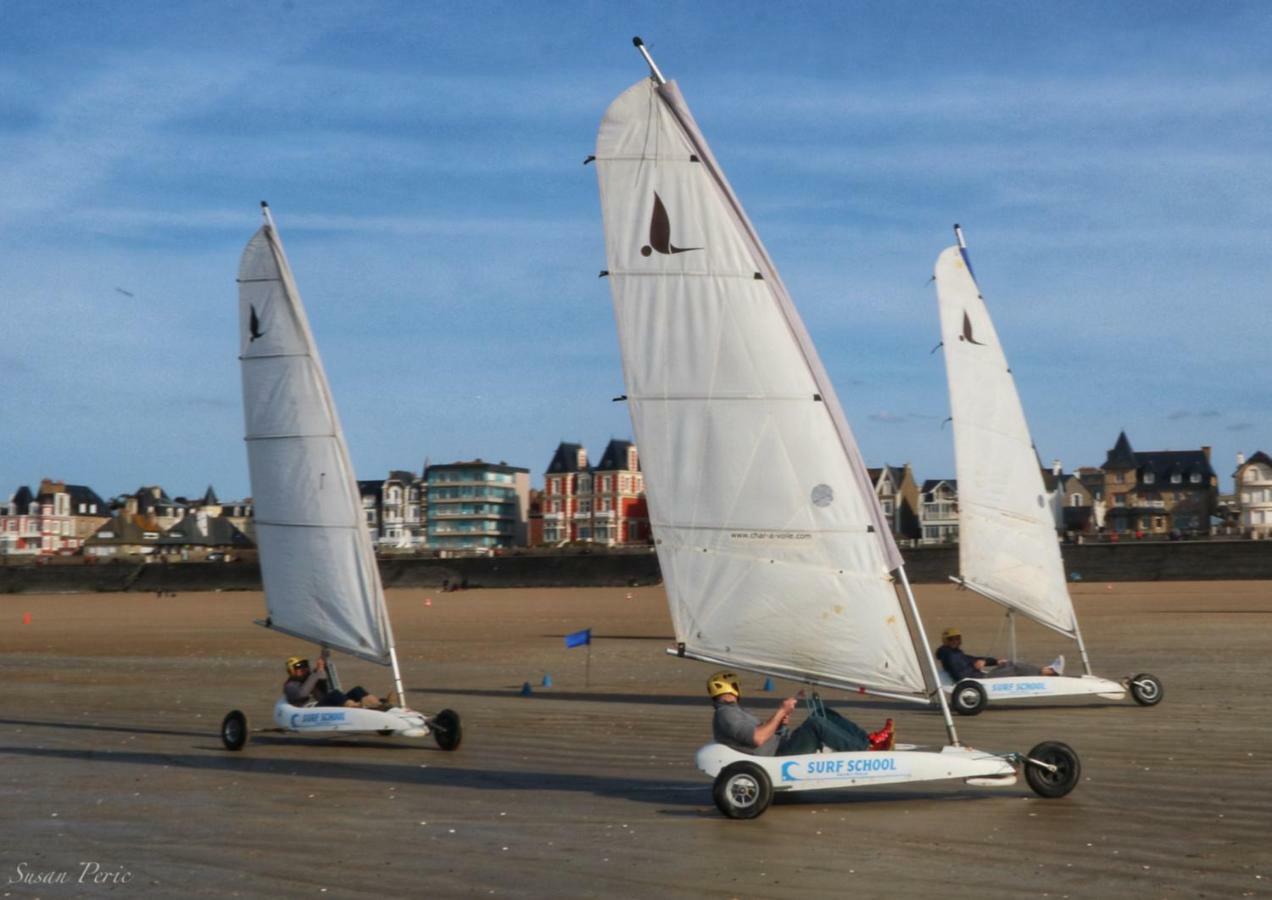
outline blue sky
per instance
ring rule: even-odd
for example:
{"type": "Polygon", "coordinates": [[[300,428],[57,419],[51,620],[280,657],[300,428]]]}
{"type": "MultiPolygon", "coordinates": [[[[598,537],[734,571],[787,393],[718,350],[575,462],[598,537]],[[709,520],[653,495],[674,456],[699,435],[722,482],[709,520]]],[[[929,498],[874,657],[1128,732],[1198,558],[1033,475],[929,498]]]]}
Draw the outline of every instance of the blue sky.
{"type": "Polygon", "coordinates": [[[0,352],[1,494],[48,476],[91,485],[105,496],[159,482],[172,494],[248,495],[239,392],[235,266],[266,198],[274,208],[327,368],[360,478],[474,456],[529,467],[537,484],[559,440],[581,441],[597,456],[610,437],[629,437],[610,305],[594,171],[582,166],[607,103],[646,72],[629,39],[641,33],[667,76],[676,79],[793,292],[870,464],[912,462],[920,478],[953,474],[947,405],[930,268],[960,221],[1044,460],[1096,466],[1124,427],[1137,450],[1212,447],[1225,490],[1237,451],[1272,450],[1272,304],[1272,5],[1229,3],[776,3],[462,4],[316,2],[60,4],[0,0],[0,352]]]}

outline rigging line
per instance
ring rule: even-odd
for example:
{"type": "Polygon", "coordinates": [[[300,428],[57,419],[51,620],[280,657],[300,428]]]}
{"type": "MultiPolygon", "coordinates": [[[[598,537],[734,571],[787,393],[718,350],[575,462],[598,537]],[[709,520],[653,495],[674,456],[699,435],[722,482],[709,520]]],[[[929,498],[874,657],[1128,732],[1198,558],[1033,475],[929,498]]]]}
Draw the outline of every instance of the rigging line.
{"type": "Polygon", "coordinates": [[[670,277],[693,278],[708,278],[726,280],[739,280],[764,283],[762,279],[756,277],[757,273],[753,271],[745,275],[732,273],[714,272],[660,271],[646,271],[609,269],[604,271],[610,277],[670,277]]]}
{"type": "Polygon", "coordinates": [[[255,525],[258,527],[264,526],[268,527],[325,529],[344,530],[355,531],[363,526],[359,523],[352,525],[307,523],[293,522],[278,522],[262,520],[255,520],[255,525]]]}
{"type": "Polygon", "coordinates": [[[239,357],[240,362],[266,359],[289,358],[308,358],[312,355],[307,352],[297,352],[294,353],[256,354],[248,356],[244,355],[239,357]]]}
{"type": "Polygon", "coordinates": [[[625,395],[624,399],[635,401],[664,400],[685,401],[779,401],[804,403],[810,401],[807,394],[795,396],[789,395],[724,395],[698,394],[669,394],[661,393],[646,395],[625,395]]]}
{"type": "Polygon", "coordinates": [[[244,440],[249,443],[261,441],[297,439],[332,439],[336,437],[336,432],[320,432],[322,433],[302,434],[264,435],[245,435],[244,440]]]}
{"type": "Polygon", "coordinates": [[[663,528],[672,528],[680,530],[739,533],[796,534],[870,534],[874,533],[870,524],[848,528],[797,528],[709,525],[679,524],[664,522],[651,523],[663,528]]]}
{"type": "Polygon", "coordinates": [[[236,282],[240,284],[282,282],[282,277],[264,277],[262,278],[250,278],[236,279],[236,282]]]}

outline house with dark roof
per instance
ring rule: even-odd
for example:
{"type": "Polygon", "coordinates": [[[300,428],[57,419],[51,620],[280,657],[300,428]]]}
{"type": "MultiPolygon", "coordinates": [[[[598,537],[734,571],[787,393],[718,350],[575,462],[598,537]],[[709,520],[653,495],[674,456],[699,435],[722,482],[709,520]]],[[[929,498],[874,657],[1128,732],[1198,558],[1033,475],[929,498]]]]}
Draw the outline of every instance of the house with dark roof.
{"type": "Polygon", "coordinates": [[[545,485],[540,500],[543,543],[552,545],[576,541],[592,542],[607,545],[648,544],[652,540],[638,451],[634,442],[611,438],[595,467],[589,465],[587,451],[581,444],[565,442],[559,444],[545,472],[545,485]]]}
{"type": "Polygon", "coordinates": [[[1104,465],[1105,529],[1117,533],[1151,534],[1162,535],[1177,532],[1198,534],[1209,532],[1211,516],[1215,514],[1218,502],[1218,481],[1210,462],[1210,447],[1204,446],[1197,450],[1174,451],[1170,450],[1134,451],[1124,430],[1108,453],[1104,465]]]}
{"type": "Polygon", "coordinates": [[[246,535],[233,524],[228,517],[213,515],[200,511],[187,516],[159,536],[157,543],[157,551],[166,556],[174,556],[184,560],[202,560],[210,557],[230,560],[236,552],[251,548],[253,544],[246,535]]]}
{"type": "Polygon", "coordinates": [[[928,479],[921,485],[920,524],[922,531],[921,542],[925,544],[957,543],[959,534],[957,479],[928,479]]]}
{"type": "Polygon", "coordinates": [[[78,552],[86,538],[109,518],[108,505],[89,487],[45,478],[34,493],[28,486],[18,487],[7,504],[0,504],[0,555],[66,555],[78,552]]]}
{"type": "Polygon", "coordinates": [[[909,462],[900,467],[887,465],[867,470],[885,516],[889,522],[894,537],[899,540],[916,540],[922,536],[919,520],[919,487],[915,480],[909,462]]]}
{"type": "Polygon", "coordinates": [[[1050,468],[1042,468],[1041,473],[1046,497],[1059,533],[1067,536],[1097,533],[1103,510],[1097,507],[1096,499],[1091,490],[1079,474],[1064,472],[1060,460],[1055,460],[1050,468]]]}
{"type": "Polygon", "coordinates": [[[1247,459],[1243,454],[1237,454],[1237,468],[1233,475],[1234,479],[1238,520],[1241,533],[1251,538],[1266,539],[1272,536],[1272,457],[1262,451],[1257,451],[1247,459]]]}
{"type": "Polygon", "coordinates": [[[392,470],[384,481],[358,480],[365,520],[374,545],[379,549],[410,550],[419,549],[427,543],[426,519],[427,509],[427,483],[423,477],[406,470],[392,470]]]}
{"type": "Polygon", "coordinates": [[[90,557],[105,558],[127,556],[150,556],[158,552],[164,531],[153,516],[129,512],[125,509],[121,509],[84,542],[84,555],[90,557]]]}

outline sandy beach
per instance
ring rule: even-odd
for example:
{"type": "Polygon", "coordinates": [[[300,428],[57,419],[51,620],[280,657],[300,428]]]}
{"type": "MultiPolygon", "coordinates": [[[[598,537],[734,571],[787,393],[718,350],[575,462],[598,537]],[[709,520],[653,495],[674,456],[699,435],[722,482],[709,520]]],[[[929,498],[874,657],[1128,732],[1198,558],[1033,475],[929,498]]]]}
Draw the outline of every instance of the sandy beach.
{"type": "MultiPolygon", "coordinates": [[[[701,688],[709,667],[665,656],[671,633],[662,588],[469,591],[390,590],[389,601],[412,705],[429,712],[451,706],[464,716],[465,743],[450,755],[426,741],[325,740],[258,734],[240,754],[223,750],[217,728],[227,709],[241,708],[254,726],[267,725],[287,655],[312,649],[251,624],[264,610],[255,593],[0,596],[0,657],[6,691],[0,726],[4,815],[0,830],[0,888],[6,896],[357,896],[361,895],[671,897],[847,896],[1228,897],[1272,895],[1272,730],[1266,694],[1272,582],[1173,583],[1075,585],[1074,596],[1096,672],[1113,678],[1145,670],[1164,680],[1166,700],[1152,709],[1130,703],[1002,707],[957,722],[964,742],[983,748],[1025,750],[1042,739],[1066,740],[1083,758],[1083,782],[1067,799],[1038,800],[1025,785],[990,790],[958,784],[786,796],[753,823],[728,821],[712,806],[708,780],[693,767],[693,753],[709,736],[709,708],[701,688]],[[564,649],[564,633],[593,627],[589,684],[585,684],[586,649],[564,649]]],[[[990,604],[943,585],[917,589],[929,632],[958,623],[972,651],[1006,653],[1002,618],[990,604]]],[[[939,716],[917,706],[825,693],[869,729],[893,716],[903,741],[938,744],[944,735],[939,716]]],[[[1021,655],[1042,662],[1062,650],[1076,668],[1076,652],[1040,628],[1020,628],[1021,655]]],[[[341,668],[344,683],[386,690],[387,671],[353,660],[341,668]]],[[[747,704],[771,708],[790,684],[762,694],[760,678],[746,677],[747,704]]]]}

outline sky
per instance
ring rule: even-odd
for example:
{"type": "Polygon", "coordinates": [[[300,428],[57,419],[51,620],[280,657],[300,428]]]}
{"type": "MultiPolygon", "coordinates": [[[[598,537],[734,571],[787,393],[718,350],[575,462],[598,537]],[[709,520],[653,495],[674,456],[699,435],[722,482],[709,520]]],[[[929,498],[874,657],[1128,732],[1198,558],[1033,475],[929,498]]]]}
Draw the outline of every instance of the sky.
{"type": "Polygon", "coordinates": [[[610,300],[594,168],[582,166],[608,102],[648,72],[630,40],[641,34],[667,78],[676,80],[789,287],[838,392],[868,465],[911,463],[920,480],[955,472],[931,266],[960,222],[1044,463],[1099,465],[1123,428],[1136,450],[1213,448],[1213,463],[1227,491],[1237,452],[1272,451],[1272,56],[1272,6],[1261,3],[670,3],[140,2],[121,4],[0,0],[0,373],[0,495],[48,477],[91,486],[105,497],[159,483],[172,495],[248,496],[238,364],[236,263],[268,199],[297,277],[360,478],[474,457],[528,468],[537,486],[559,441],[582,442],[597,460],[609,438],[630,438],[610,300]]]}

